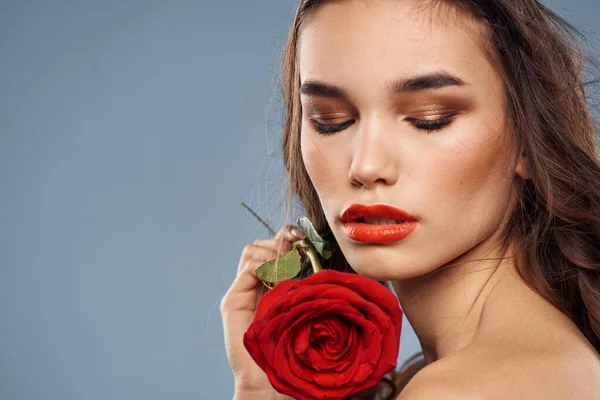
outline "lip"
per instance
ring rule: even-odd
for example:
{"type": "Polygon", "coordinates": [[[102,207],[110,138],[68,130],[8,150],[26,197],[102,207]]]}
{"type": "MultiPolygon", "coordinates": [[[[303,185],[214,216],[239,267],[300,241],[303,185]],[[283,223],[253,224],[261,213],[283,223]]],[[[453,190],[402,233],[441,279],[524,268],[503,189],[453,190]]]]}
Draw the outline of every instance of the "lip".
{"type": "Polygon", "coordinates": [[[349,238],[359,242],[367,242],[378,243],[395,242],[405,238],[417,228],[418,222],[415,217],[404,211],[389,205],[383,204],[364,205],[362,204],[352,204],[344,210],[341,216],[345,233],[349,238]],[[354,221],[361,217],[386,217],[403,221],[402,223],[396,224],[388,224],[382,225],[370,224],[354,221]]]}

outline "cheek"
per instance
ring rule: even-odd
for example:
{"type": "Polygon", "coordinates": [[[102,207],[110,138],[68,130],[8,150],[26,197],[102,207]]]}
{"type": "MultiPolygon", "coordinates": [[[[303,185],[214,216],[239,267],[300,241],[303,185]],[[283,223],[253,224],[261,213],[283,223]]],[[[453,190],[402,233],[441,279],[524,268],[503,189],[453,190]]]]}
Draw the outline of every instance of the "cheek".
{"type": "Polygon", "coordinates": [[[311,182],[316,191],[322,209],[328,223],[332,225],[337,214],[340,198],[352,195],[348,191],[348,172],[351,156],[347,141],[343,135],[331,136],[320,136],[312,132],[306,132],[301,135],[301,151],[304,164],[311,182]]]}
{"type": "Polygon", "coordinates": [[[317,137],[313,134],[302,131],[301,138],[301,151],[304,164],[310,179],[322,202],[333,196],[328,196],[329,193],[336,190],[336,186],[343,182],[344,152],[340,147],[341,143],[336,137],[317,137]]]}
{"type": "Polygon", "coordinates": [[[469,226],[469,230],[473,230],[473,224],[484,229],[498,223],[506,212],[513,176],[511,165],[510,141],[502,134],[478,130],[470,131],[479,133],[479,137],[465,137],[446,143],[435,152],[435,160],[430,160],[430,167],[428,173],[431,193],[437,193],[438,205],[436,214],[439,219],[458,228],[469,226]],[[452,219],[447,219],[450,214],[452,219]]]}
{"type": "Polygon", "coordinates": [[[324,162],[323,157],[319,155],[316,144],[303,132],[301,134],[301,153],[303,162],[308,175],[313,185],[318,193],[318,182],[327,179],[318,172],[323,170],[322,166],[324,162]]]}

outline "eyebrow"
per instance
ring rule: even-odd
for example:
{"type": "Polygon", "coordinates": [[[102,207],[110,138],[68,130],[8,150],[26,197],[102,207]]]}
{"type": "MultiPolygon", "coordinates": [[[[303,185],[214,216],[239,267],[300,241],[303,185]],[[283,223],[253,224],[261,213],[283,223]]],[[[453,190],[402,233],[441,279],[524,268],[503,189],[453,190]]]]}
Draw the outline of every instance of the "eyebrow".
{"type": "MultiPolygon", "coordinates": [[[[449,86],[462,86],[466,84],[462,79],[445,72],[437,72],[428,74],[404,79],[393,80],[386,85],[389,93],[394,94],[421,91],[425,90],[438,89],[449,86]]],[[[336,98],[346,98],[347,96],[343,90],[335,86],[325,84],[318,81],[309,81],[304,82],[300,88],[300,93],[309,96],[336,98]]]]}

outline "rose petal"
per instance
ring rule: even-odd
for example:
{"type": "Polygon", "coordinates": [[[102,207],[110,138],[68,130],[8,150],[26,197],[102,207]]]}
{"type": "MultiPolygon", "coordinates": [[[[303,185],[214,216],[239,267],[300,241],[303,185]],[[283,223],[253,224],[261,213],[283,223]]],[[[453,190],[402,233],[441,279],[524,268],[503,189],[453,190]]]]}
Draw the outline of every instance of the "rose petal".
{"type": "MultiPolygon", "coordinates": [[[[292,358],[294,357],[290,342],[280,340],[277,344],[275,352],[277,356],[277,363],[273,364],[272,365],[275,375],[281,380],[289,385],[293,386],[298,390],[305,390],[313,387],[309,380],[308,382],[303,375],[299,375],[294,372],[291,367],[292,358]]],[[[302,373],[311,374],[315,374],[314,370],[308,368],[302,373]]]]}
{"type": "MultiPolygon", "coordinates": [[[[333,335],[323,329],[326,325],[333,326],[331,322],[334,318],[324,318],[318,322],[320,328],[316,330],[318,338],[329,337],[325,342],[315,340],[315,336],[311,334],[307,341],[306,332],[313,331],[311,324],[312,321],[307,321],[302,327],[298,328],[298,333],[296,337],[292,339],[294,343],[293,350],[295,354],[305,367],[313,369],[317,371],[328,370],[336,368],[340,363],[338,355],[328,353],[326,347],[327,343],[333,341],[333,335]]],[[[335,319],[339,319],[336,315],[335,319]]]]}
{"type": "Polygon", "coordinates": [[[296,336],[293,338],[289,338],[289,342],[293,344],[293,350],[295,354],[304,354],[310,346],[310,339],[312,331],[312,327],[310,323],[305,323],[298,328],[296,336]]]}
{"type": "Polygon", "coordinates": [[[294,280],[290,279],[281,282],[275,285],[275,287],[266,292],[263,296],[259,302],[255,311],[254,319],[261,319],[265,312],[271,308],[279,303],[279,299],[285,294],[295,289],[299,281],[294,280]]]}
{"type": "MultiPolygon", "coordinates": [[[[340,287],[333,289],[328,289],[327,293],[331,296],[344,297],[346,301],[348,301],[351,307],[355,307],[364,312],[363,317],[372,320],[380,329],[387,339],[385,343],[385,352],[387,360],[396,360],[398,355],[399,345],[399,339],[396,334],[398,330],[397,327],[399,325],[394,322],[393,327],[394,331],[390,332],[390,320],[389,316],[384,314],[383,310],[375,304],[366,301],[360,296],[355,293],[348,291],[340,287]]],[[[371,332],[365,332],[366,336],[371,332]]],[[[360,323],[360,319],[356,322],[360,323]]],[[[381,365],[384,366],[385,362],[381,365]]]]}
{"type": "Polygon", "coordinates": [[[251,326],[244,336],[244,344],[255,353],[252,358],[264,369],[277,390],[300,399],[341,398],[351,393],[374,386],[383,375],[395,366],[400,338],[402,315],[397,298],[391,291],[383,289],[379,282],[358,275],[326,270],[301,281],[290,280],[279,283],[262,298],[251,326]]]}

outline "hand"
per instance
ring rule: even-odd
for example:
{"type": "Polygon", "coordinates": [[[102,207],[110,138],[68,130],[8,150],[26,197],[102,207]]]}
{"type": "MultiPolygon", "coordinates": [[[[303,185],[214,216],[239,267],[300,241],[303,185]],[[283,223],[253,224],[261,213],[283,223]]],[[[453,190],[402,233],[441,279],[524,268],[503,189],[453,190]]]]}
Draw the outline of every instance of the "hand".
{"type": "Polygon", "coordinates": [[[303,238],[304,234],[298,229],[290,225],[283,226],[273,239],[258,239],[252,244],[245,246],[240,259],[236,277],[221,301],[220,306],[223,321],[226,352],[234,375],[236,399],[269,398],[290,398],[279,394],[275,397],[276,393],[265,374],[250,356],[243,344],[243,336],[250,325],[254,315],[256,307],[266,288],[259,280],[256,275],[256,269],[261,265],[292,249],[292,243],[303,238]]]}

